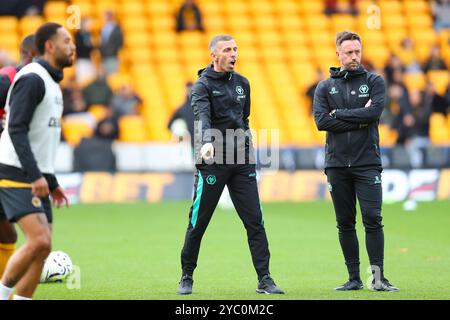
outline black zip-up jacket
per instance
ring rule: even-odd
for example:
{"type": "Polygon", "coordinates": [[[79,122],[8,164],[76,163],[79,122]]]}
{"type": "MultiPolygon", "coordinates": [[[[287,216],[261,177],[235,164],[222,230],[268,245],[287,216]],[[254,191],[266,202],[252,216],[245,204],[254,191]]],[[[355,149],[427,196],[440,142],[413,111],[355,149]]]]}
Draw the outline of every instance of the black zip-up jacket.
{"type": "Polygon", "coordinates": [[[376,165],[381,167],[381,160],[379,146],[378,122],[384,108],[386,91],[384,79],[380,76],[367,71],[360,65],[358,69],[353,71],[341,70],[337,68],[330,68],[331,77],[319,83],[315,92],[313,105],[315,122],[319,130],[327,131],[325,151],[325,168],[334,167],[346,167],[376,165]],[[368,107],[364,107],[370,98],[372,104],[368,107]],[[337,111],[330,115],[333,110],[337,111]]]}
{"type": "MultiPolygon", "coordinates": [[[[211,64],[207,68],[201,69],[198,73],[199,77],[192,87],[190,99],[195,121],[201,121],[201,132],[198,132],[200,128],[197,123],[195,130],[195,142],[197,147],[209,142],[214,142],[215,152],[216,158],[221,156],[220,151],[216,147],[221,143],[207,130],[212,129],[218,129],[222,134],[224,139],[223,144],[224,150],[230,150],[226,143],[226,129],[241,129],[249,134],[249,122],[248,118],[250,114],[250,87],[248,79],[236,72],[228,73],[220,73],[214,71],[211,64]]],[[[251,138],[249,135],[250,139],[245,139],[245,145],[235,142],[234,147],[234,152],[245,149],[247,161],[249,149],[252,147],[251,138]]]]}

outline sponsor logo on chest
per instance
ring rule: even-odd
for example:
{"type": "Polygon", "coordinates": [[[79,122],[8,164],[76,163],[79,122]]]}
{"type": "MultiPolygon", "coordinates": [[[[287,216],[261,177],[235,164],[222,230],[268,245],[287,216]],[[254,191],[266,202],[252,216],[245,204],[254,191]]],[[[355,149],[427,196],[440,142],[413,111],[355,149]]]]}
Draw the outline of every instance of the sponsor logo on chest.
{"type": "Polygon", "coordinates": [[[359,93],[361,93],[357,96],[360,98],[364,98],[369,97],[369,89],[368,85],[364,84],[359,87],[359,93]]]}

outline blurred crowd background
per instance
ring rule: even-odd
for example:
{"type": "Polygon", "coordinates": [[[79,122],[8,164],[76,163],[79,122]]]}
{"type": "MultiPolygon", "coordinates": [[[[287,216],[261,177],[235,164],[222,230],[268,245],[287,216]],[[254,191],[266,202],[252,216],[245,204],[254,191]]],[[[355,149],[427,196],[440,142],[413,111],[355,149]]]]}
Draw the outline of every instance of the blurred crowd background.
{"type": "MultiPolygon", "coordinates": [[[[358,32],[363,39],[363,64],[369,70],[382,74],[386,78],[388,102],[379,124],[384,165],[405,168],[450,167],[450,0],[431,1],[419,0],[247,0],[74,0],[70,1],[10,0],[0,2],[0,67],[19,63],[19,44],[26,35],[33,33],[44,21],[54,21],[66,26],[73,34],[77,48],[76,65],[66,71],[62,84],[64,95],[63,140],[78,153],[86,144],[86,149],[112,153],[109,145],[115,142],[135,144],[177,142],[183,139],[189,142],[193,129],[193,116],[188,101],[189,89],[199,70],[209,63],[208,41],[217,33],[227,33],[234,36],[239,47],[237,71],[249,78],[252,88],[252,104],[250,124],[253,129],[280,129],[280,148],[293,152],[292,161],[286,160],[284,165],[287,169],[317,167],[317,154],[323,147],[325,135],[316,129],[312,115],[312,99],[317,82],[327,77],[329,67],[338,65],[335,53],[335,34],[343,29],[358,32]]],[[[75,168],[82,171],[90,167],[81,160],[74,164],[75,168]]],[[[115,171],[115,165],[112,159],[105,167],[115,171]]]]}

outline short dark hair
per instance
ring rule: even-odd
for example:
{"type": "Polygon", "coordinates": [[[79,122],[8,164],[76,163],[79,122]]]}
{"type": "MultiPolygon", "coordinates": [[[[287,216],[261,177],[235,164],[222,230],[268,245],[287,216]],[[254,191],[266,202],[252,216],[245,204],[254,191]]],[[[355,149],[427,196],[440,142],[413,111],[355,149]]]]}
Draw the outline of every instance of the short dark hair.
{"type": "Polygon", "coordinates": [[[63,26],[57,23],[50,22],[46,23],[45,23],[39,27],[35,34],[35,43],[38,51],[42,56],[45,52],[45,45],[46,41],[50,39],[55,35],[56,35],[58,29],[62,27],[63,26]]]}
{"type": "Polygon", "coordinates": [[[361,39],[359,35],[358,34],[351,31],[343,31],[336,34],[336,46],[339,47],[344,41],[349,40],[358,40],[361,44],[361,39]]]}
{"type": "Polygon", "coordinates": [[[21,49],[24,50],[28,51],[34,48],[35,48],[35,38],[34,34],[30,34],[23,39],[21,43],[21,49]]]}
{"type": "Polygon", "coordinates": [[[214,51],[217,44],[221,41],[229,41],[235,39],[231,36],[226,34],[221,34],[214,36],[210,42],[208,48],[209,46],[209,50],[212,52],[214,51]]]}

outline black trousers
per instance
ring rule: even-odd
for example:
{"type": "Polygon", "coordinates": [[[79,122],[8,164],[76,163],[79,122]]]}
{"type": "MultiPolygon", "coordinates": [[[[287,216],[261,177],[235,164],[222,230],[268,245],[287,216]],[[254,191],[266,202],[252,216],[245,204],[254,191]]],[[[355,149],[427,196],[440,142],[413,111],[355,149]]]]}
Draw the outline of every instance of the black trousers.
{"type": "Polygon", "coordinates": [[[247,232],[248,244],[250,248],[253,263],[259,279],[264,275],[269,273],[269,264],[270,254],[261,209],[258,193],[255,168],[255,165],[245,164],[221,165],[214,164],[210,165],[203,165],[197,166],[197,172],[195,176],[195,193],[189,215],[189,221],[184,244],[181,254],[181,261],[183,274],[192,275],[197,265],[197,263],[201,240],[208,225],[219,200],[225,185],[228,187],[231,199],[239,216],[243,223],[247,232]]]}
{"type": "Polygon", "coordinates": [[[350,279],[359,278],[359,248],[355,225],[356,225],[356,197],[358,200],[362,215],[362,219],[365,230],[366,246],[373,274],[379,271],[383,276],[384,244],[384,238],[381,211],[382,203],[381,167],[366,166],[364,167],[338,168],[327,168],[325,172],[327,176],[328,185],[335,210],[340,243],[345,260],[346,265],[349,273],[350,279]]]}

